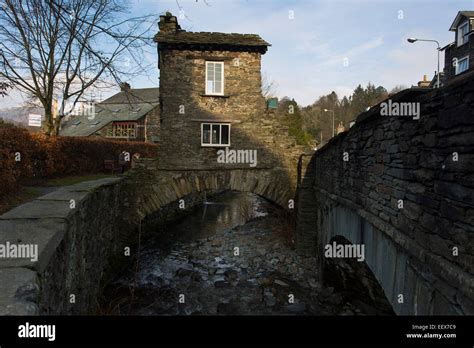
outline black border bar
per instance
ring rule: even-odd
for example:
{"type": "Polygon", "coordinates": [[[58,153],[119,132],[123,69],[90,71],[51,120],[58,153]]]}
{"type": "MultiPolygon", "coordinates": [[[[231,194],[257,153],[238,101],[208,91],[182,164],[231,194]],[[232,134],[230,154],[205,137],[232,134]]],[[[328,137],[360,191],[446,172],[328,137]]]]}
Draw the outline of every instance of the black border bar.
{"type": "Polygon", "coordinates": [[[340,317],[318,316],[279,316],[275,317],[257,316],[234,316],[148,317],[83,316],[67,317],[48,316],[44,317],[0,317],[0,348],[7,348],[12,345],[34,345],[49,346],[69,344],[112,344],[116,345],[171,344],[216,344],[223,345],[231,343],[238,344],[359,344],[405,344],[418,346],[423,345],[474,346],[474,321],[472,316],[461,317],[447,316],[396,316],[392,317],[354,316],[340,317]],[[54,342],[50,342],[45,338],[18,338],[19,326],[28,323],[38,325],[55,325],[56,338],[54,342]],[[457,338],[406,338],[409,333],[434,334],[455,333],[457,338]],[[432,328],[420,331],[422,326],[432,328]]]}

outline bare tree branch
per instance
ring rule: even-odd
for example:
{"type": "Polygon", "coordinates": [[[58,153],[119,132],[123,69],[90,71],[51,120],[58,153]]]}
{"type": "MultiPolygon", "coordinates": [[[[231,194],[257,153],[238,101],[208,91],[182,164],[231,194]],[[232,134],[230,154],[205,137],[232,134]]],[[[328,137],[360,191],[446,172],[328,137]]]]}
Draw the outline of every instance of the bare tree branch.
{"type": "Polygon", "coordinates": [[[0,78],[10,85],[19,89],[38,100],[45,110],[45,134],[57,135],[60,127],[61,119],[73,110],[76,104],[88,89],[93,88],[105,82],[119,84],[125,79],[145,73],[147,67],[143,64],[144,49],[154,49],[151,33],[158,20],[156,16],[149,15],[130,18],[126,17],[129,11],[125,1],[113,0],[0,0],[0,78]],[[56,99],[61,99],[61,104],[58,117],[54,118],[53,106],[56,99]]]}
{"type": "Polygon", "coordinates": [[[1,82],[0,80],[0,96],[5,97],[7,95],[7,91],[10,87],[11,86],[7,83],[5,82],[1,82]]]}
{"type": "Polygon", "coordinates": [[[268,77],[267,73],[263,73],[262,75],[261,88],[262,94],[265,98],[269,98],[276,97],[277,93],[277,83],[273,80],[272,80],[268,77]]]}

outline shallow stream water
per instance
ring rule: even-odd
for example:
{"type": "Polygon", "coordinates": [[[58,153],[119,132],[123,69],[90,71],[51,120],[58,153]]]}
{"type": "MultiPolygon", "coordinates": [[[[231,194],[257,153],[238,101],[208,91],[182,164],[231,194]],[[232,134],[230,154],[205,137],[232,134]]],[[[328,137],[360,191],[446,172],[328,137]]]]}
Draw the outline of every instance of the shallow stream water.
{"type": "Polygon", "coordinates": [[[237,192],[227,192],[210,199],[181,220],[158,227],[151,237],[142,242],[139,257],[134,264],[109,285],[104,294],[105,302],[102,306],[108,314],[140,315],[323,315],[384,314],[381,311],[366,304],[353,304],[345,292],[339,292],[331,287],[325,287],[317,281],[316,259],[297,256],[293,244],[293,224],[285,212],[256,195],[237,192]]]}

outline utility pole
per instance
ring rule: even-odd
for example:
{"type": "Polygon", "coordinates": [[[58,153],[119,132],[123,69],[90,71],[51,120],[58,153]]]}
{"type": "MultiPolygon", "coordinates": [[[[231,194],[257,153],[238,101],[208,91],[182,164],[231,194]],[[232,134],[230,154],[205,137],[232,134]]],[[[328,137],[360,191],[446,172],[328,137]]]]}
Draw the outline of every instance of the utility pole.
{"type": "Polygon", "coordinates": [[[437,48],[438,53],[437,77],[437,88],[441,87],[440,86],[440,52],[441,48],[439,43],[437,40],[423,39],[413,38],[409,38],[406,40],[410,43],[413,43],[417,41],[432,42],[436,43],[438,47],[437,48]]]}
{"type": "Polygon", "coordinates": [[[324,109],[324,112],[332,112],[332,131],[333,129],[332,134],[333,132],[332,137],[336,136],[335,135],[335,130],[334,111],[332,110],[324,109]]]}

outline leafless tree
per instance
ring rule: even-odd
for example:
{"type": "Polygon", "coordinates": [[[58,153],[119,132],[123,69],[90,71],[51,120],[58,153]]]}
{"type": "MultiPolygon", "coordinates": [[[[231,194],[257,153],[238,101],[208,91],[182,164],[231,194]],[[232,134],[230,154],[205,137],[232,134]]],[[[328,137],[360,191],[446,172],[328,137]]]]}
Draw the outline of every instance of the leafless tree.
{"type": "Polygon", "coordinates": [[[4,82],[1,82],[0,80],[0,96],[5,97],[7,94],[7,89],[10,87],[8,83],[4,82]]]}
{"type": "Polygon", "coordinates": [[[395,87],[390,90],[389,94],[392,95],[393,95],[399,92],[408,88],[404,85],[396,85],[395,87]]]}
{"type": "Polygon", "coordinates": [[[71,112],[86,90],[105,83],[119,84],[126,78],[146,71],[143,56],[145,50],[152,47],[152,29],[156,24],[157,20],[156,16],[149,15],[131,18],[127,16],[130,11],[125,1],[113,0],[0,0],[0,78],[38,100],[44,109],[45,115],[44,132],[49,135],[57,135],[62,118],[71,112]],[[55,100],[59,101],[58,115],[54,117],[54,107],[55,100]]]}
{"type": "Polygon", "coordinates": [[[277,83],[269,78],[267,73],[264,72],[262,75],[261,82],[261,86],[262,94],[265,98],[269,98],[276,97],[277,93],[277,87],[278,87],[277,83]]]}

